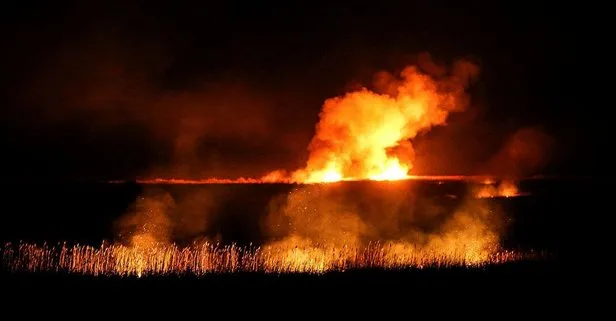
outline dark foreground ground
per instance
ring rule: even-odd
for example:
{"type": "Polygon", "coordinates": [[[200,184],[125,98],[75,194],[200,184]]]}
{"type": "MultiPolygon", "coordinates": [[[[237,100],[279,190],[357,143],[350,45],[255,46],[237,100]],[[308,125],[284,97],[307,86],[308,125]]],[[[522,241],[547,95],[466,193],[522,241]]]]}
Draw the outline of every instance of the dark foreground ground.
{"type": "Polygon", "coordinates": [[[140,278],[98,277],[51,273],[27,274],[29,273],[2,274],[3,292],[7,293],[17,289],[32,293],[59,292],[85,293],[89,290],[142,294],[150,294],[158,292],[170,294],[179,289],[199,291],[203,296],[239,293],[257,293],[268,290],[283,290],[287,293],[327,290],[320,295],[337,294],[353,295],[367,291],[365,295],[380,295],[380,293],[406,293],[419,290],[446,291],[450,293],[470,293],[474,292],[491,293],[496,295],[519,292],[525,295],[537,295],[541,293],[548,295],[562,295],[566,290],[562,281],[561,268],[559,262],[553,259],[518,262],[480,268],[454,268],[388,271],[380,270],[364,270],[326,273],[322,275],[292,274],[261,274],[257,273],[215,274],[198,277],[193,275],[169,276],[148,276],[140,278]]]}

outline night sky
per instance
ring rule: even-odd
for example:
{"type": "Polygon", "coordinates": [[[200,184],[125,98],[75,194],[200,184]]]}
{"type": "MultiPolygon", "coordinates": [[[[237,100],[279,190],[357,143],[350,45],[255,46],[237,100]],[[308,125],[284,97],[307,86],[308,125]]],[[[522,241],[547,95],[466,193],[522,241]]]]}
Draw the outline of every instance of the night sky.
{"type": "Polygon", "coordinates": [[[236,3],[217,1],[176,1],[167,5],[125,1],[39,2],[19,2],[2,9],[0,76],[0,137],[3,177],[17,180],[40,179],[90,180],[131,179],[140,176],[224,177],[257,176],[278,168],[295,169],[305,165],[308,146],[324,100],[364,85],[370,87],[374,73],[380,70],[398,71],[415,61],[418,53],[429,52],[436,61],[446,64],[463,57],[480,64],[480,78],[470,89],[473,105],[467,112],[452,117],[449,125],[417,138],[417,163],[424,173],[439,174],[472,173],[496,155],[506,140],[519,129],[532,128],[550,137],[554,143],[545,152],[546,166],[536,169],[537,173],[568,175],[596,174],[601,168],[598,151],[601,128],[594,123],[597,108],[586,106],[577,74],[579,68],[577,44],[580,31],[571,20],[574,9],[540,2],[493,4],[464,1],[453,5],[433,1],[389,3],[385,1],[348,5],[309,5],[309,1],[236,3]]]}

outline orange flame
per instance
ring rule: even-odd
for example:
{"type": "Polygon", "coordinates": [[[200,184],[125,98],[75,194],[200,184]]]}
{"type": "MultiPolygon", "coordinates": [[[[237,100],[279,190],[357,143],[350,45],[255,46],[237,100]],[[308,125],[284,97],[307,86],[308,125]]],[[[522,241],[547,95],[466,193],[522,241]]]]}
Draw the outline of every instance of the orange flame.
{"type": "Polygon", "coordinates": [[[409,173],[413,168],[414,151],[411,140],[435,126],[444,126],[450,113],[466,110],[469,100],[465,90],[478,73],[478,67],[467,61],[459,61],[454,63],[449,73],[440,70],[435,77],[422,71],[416,66],[407,66],[397,78],[386,72],[379,73],[378,86],[381,90],[377,93],[366,88],[326,100],[322,108],[319,121],[316,126],[316,132],[309,145],[309,158],[305,167],[289,174],[283,170],[276,170],[267,174],[260,178],[212,178],[197,180],[189,180],[178,178],[162,178],[141,180],[137,182],[170,184],[245,183],[323,183],[354,180],[365,180],[388,181],[406,179],[411,179],[415,176],[409,173]]]}
{"type": "Polygon", "coordinates": [[[467,62],[459,62],[455,67],[451,76],[446,78],[436,78],[421,72],[414,66],[407,67],[401,74],[401,79],[389,79],[388,87],[395,88],[395,92],[379,94],[365,89],[327,100],[320,114],[320,120],[316,127],[316,133],[309,146],[310,153],[306,168],[292,173],[292,181],[307,183],[322,182],[334,182],[344,180],[397,180],[409,178],[409,171],[413,168],[412,161],[414,152],[410,140],[422,132],[436,126],[445,124],[450,112],[461,111],[466,107],[468,101],[464,91],[468,83],[469,77],[475,77],[478,68],[467,62]]]}
{"type": "Polygon", "coordinates": [[[495,186],[493,181],[491,181],[478,188],[475,192],[475,198],[490,198],[503,197],[507,198],[528,195],[520,192],[518,187],[515,182],[506,180],[495,186]]]}
{"type": "MultiPolygon", "coordinates": [[[[260,178],[249,178],[241,177],[236,179],[224,178],[191,179],[175,178],[165,178],[137,179],[135,182],[139,184],[145,184],[152,185],[161,184],[165,185],[180,184],[194,185],[217,184],[255,184],[278,183],[307,183],[334,182],[343,180],[342,178],[338,179],[335,172],[326,173],[325,179],[321,180],[299,182],[291,180],[285,171],[273,171],[260,178]]],[[[495,178],[482,175],[407,175],[404,179],[423,181],[436,181],[440,182],[447,181],[481,182],[485,185],[491,185],[495,183],[495,178]]],[[[112,184],[124,184],[128,182],[123,180],[106,181],[112,184]]],[[[383,181],[388,180],[374,175],[370,180],[379,180],[383,181]]],[[[533,177],[524,177],[519,180],[526,180],[533,179],[533,177]]]]}

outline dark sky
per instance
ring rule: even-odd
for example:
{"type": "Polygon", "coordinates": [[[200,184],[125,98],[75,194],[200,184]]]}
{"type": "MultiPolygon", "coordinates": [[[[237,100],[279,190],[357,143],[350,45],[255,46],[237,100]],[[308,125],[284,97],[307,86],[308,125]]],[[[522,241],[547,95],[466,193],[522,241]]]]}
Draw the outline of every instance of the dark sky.
{"type": "Polygon", "coordinates": [[[542,172],[564,174],[589,174],[597,170],[597,147],[601,131],[593,123],[593,109],[582,106],[581,89],[576,73],[580,67],[577,57],[578,27],[570,20],[575,9],[541,2],[492,4],[468,1],[456,3],[399,1],[399,5],[380,1],[349,5],[309,5],[308,1],[280,3],[254,2],[174,1],[164,5],[125,1],[56,2],[52,4],[21,1],[8,6],[2,11],[1,48],[1,135],[3,171],[6,178],[127,179],[142,175],[199,177],[257,175],[276,168],[295,169],[305,164],[308,146],[324,99],[344,93],[359,84],[370,85],[374,72],[385,69],[394,72],[413,62],[419,52],[429,52],[435,60],[447,63],[466,57],[480,64],[481,76],[471,89],[473,108],[453,118],[450,125],[419,138],[417,164],[431,164],[430,173],[472,172],[495,156],[516,130],[531,127],[552,137],[556,146],[544,155],[550,160],[542,172]]]}

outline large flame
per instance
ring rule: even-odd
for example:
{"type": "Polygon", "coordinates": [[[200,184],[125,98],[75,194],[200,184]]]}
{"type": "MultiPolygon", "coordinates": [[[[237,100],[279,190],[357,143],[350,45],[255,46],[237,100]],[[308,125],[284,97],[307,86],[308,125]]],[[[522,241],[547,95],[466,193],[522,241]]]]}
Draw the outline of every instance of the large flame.
{"type": "MultiPolygon", "coordinates": [[[[411,139],[435,126],[445,125],[450,113],[466,110],[469,100],[466,91],[469,84],[478,75],[478,67],[467,61],[462,60],[454,63],[449,72],[444,68],[430,68],[433,74],[424,73],[418,66],[407,66],[397,77],[386,72],[380,72],[375,86],[379,90],[373,91],[365,88],[326,100],[320,113],[320,119],[316,126],[316,132],[308,147],[309,157],[306,166],[289,174],[283,170],[275,170],[259,178],[239,178],[235,179],[217,178],[190,180],[179,178],[163,178],[139,180],[137,182],[156,183],[272,183],[276,182],[293,183],[322,183],[352,180],[367,180],[386,181],[415,178],[409,173],[413,168],[414,151],[411,139]]],[[[433,62],[429,61],[432,67],[436,66],[433,62]]]]}
{"type": "Polygon", "coordinates": [[[434,126],[445,124],[448,116],[451,112],[464,110],[468,102],[465,89],[470,79],[477,74],[477,67],[467,62],[457,62],[448,77],[435,77],[422,73],[416,66],[405,67],[398,80],[389,75],[382,77],[381,84],[390,89],[383,93],[377,93],[364,88],[326,101],[320,114],[320,120],[316,127],[316,133],[309,146],[310,153],[306,168],[293,173],[292,180],[305,183],[324,182],[333,182],[343,180],[396,180],[408,178],[414,154],[411,139],[434,126]]]}

